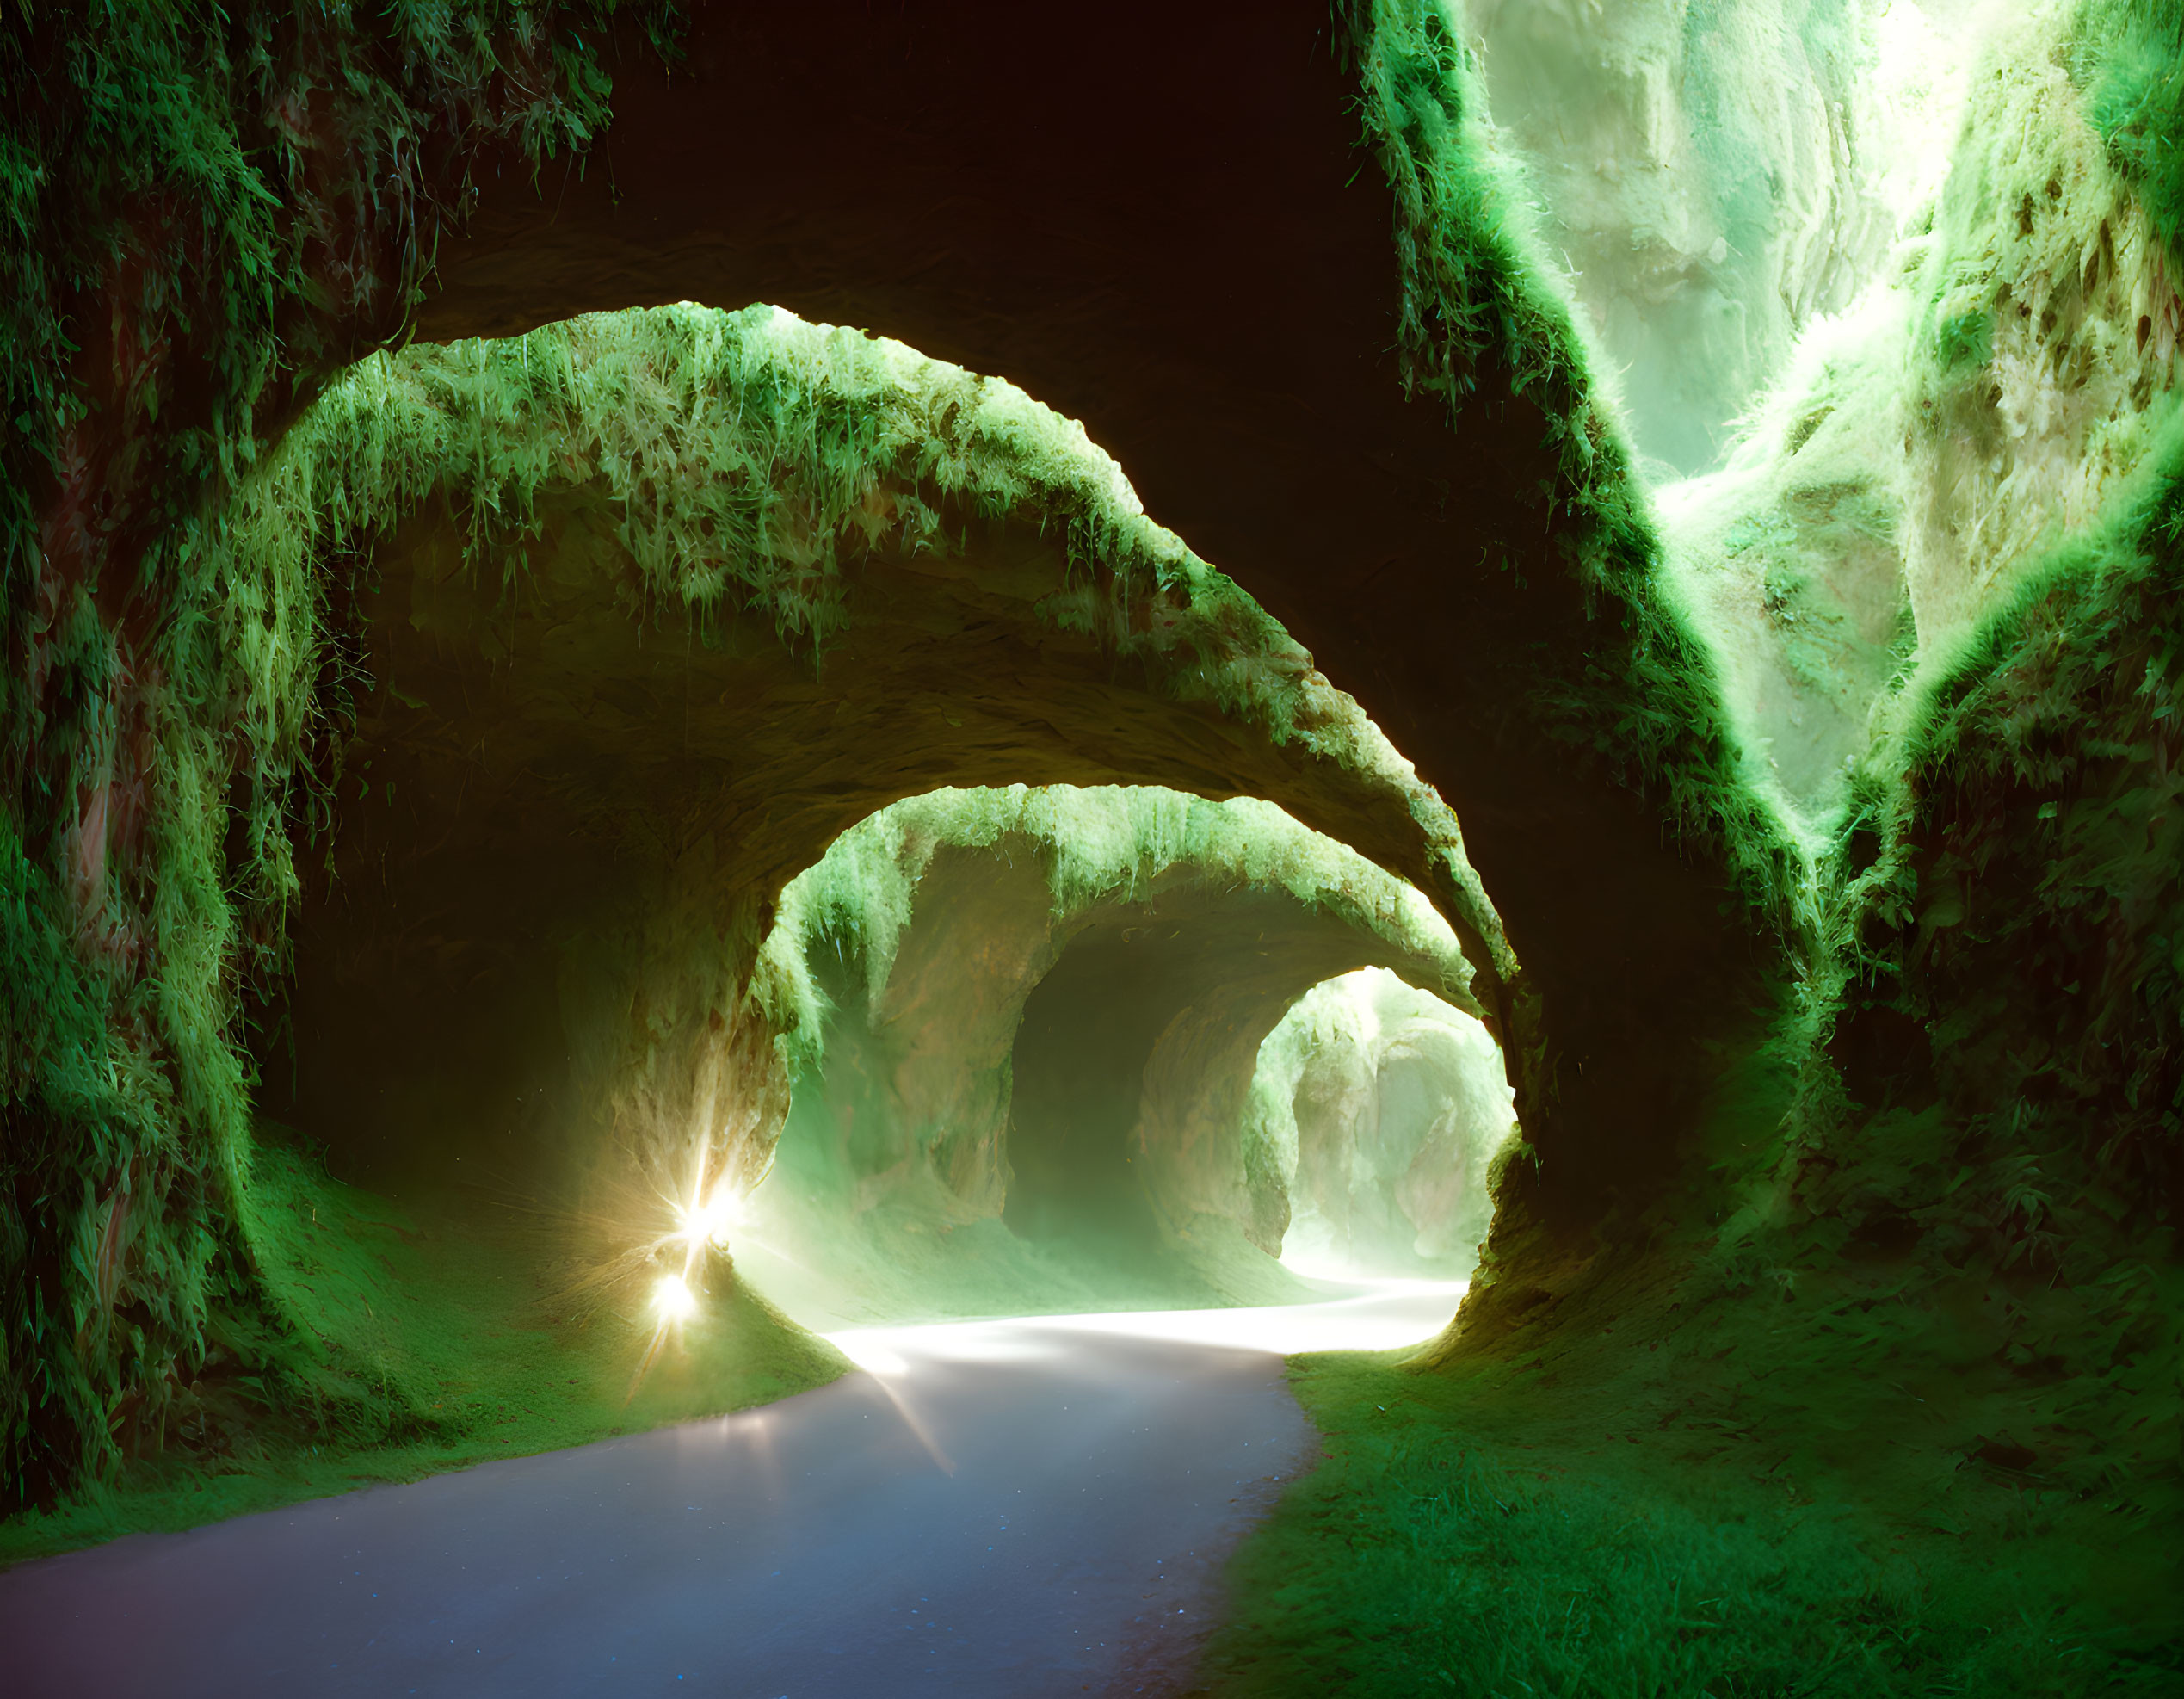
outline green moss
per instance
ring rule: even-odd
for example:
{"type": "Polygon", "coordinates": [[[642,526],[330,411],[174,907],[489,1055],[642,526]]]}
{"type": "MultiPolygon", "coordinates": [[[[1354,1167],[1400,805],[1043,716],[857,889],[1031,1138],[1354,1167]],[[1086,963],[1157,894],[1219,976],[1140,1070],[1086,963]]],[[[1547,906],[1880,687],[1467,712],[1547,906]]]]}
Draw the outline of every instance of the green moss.
{"type": "MultiPolygon", "coordinates": [[[[2184,1194],[2183,1079],[2164,1035],[2184,1014],[2184,990],[2171,947],[2184,929],[2169,771],[2175,711],[2173,658],[2184,648],[2175,609],[2184,565],[2184,427],[2172,423],[2129,500],[2055,553],[1907,696],[1897,738],[1887,753],[1901,787],[1876,789],[1884,851],[1857,886],[1866,904],[1851,949],[1861,967],[1846,1023],[1867,1009],[1896,1009],[1922,1023],[1932,1055],[1919,1066],[1952,1113],[1951,1157],[1971,1181],[1923,1215],[1953,1259],[1972,1249],[1994,1263],[2050,1265],[2072,1285],[2138,1259],[2149,1228],[2174,1222],[2184,1194]]],[[[2123,1374],[2116,1395],[2143,1407],[2161,1377],[2138,1387],[2107,1327],[2079,1328],[2060,1314],[2027,1326],[2026,1350],[2101,1380],[2123,1374]]],[[[2162,1362],[2184,1361],[2175,1329],[2149,1315],[2141,1348],[2162,1362]]],[[[1889,1085],[1871,1077],[1849,1084],[1867,1097],[1889,1085]]],[[[2156,1419],[2173,1424],[2184,1412],[2163,1405],[2156,1419]]]]}
{"type": "MultiPolygon", "coordinates": [[[[1418,1375],[1381,1365],[1305,1364],[1301,1387],[1333,1452],[1240,1560],[1238,1623],[1221,1655],[1242,1691],[1352,1684],[1366,1691],[2172,1691],[2178,1678],[2173,1585],[2180,1383],[2174,1231],[2181,1097],[2172,1041],[2177,890],[2170,703],[2181,543],[2162,262],[2138,243],[2131,199],[2081,131],[2051,39],[2031,19],[1984,82],[1932,230],[1916,234],[1866,317],[1835,327],[1755,418],[1749,459],[1711,487],[1710,542],[1738,561],[1794,675],[1816,582],[1860,549],[1893,592],[1914,548],[1977,537],[1961,586],[1930,570],[1916,648],[1891,596],[1871,597],[1865,692],[1842,747],[1854,756],[1772,877],[1798,966],[1760,1043],[1712,1050],[1719,1076],[1683,1125],[1689,1160],[1668,1197],[1587,1242],[1558,1229],[1557,1196],[1521,1147],[1505,1169],[1485,1295],[1418,1375]],[[1511,1467],[1530,1474],[1521,1502],[1491,1487],[1511,1467]]],[[[1497,219],[1475,217],[1484,191],[1417,222],[1416,250],[1446,238],[1470,265],[1435,273],[1405,247],[1419,289],[1520,301],[1542,269],[1497,219]]],[[[1699,751],[1639,729],[1629,744],[1670,769],[1687,819],[1748,819],[1766,769],[1730,734],[1699,751]]],[[[1525,339],[1572,345],[1551,312],[1443,320],[1472,361],[1583,392],[1525,339]]],[[[1444,127],[1421,176],[1482,181],[1483,144],[1459,133],[1463,66],[1440,53],[1444,127]]],[[[1384,7],[1367,47],[1397,35],[1427,88],[1434,28],[1384,7]]],[[[1663,688],[1684,736],[1717,723],[1694,665],[1663,688]]],[[[2158,175],[2110,139],[2160,226],[2158,175]]],[[[1601,702],[1641,670],[1597,658],[1601,702]]],[[[2147,114],[2175,59],[2140,60],[2147,114]]]]}
{"type": "Polygon", "coordinates": [[[1665,1441],[1615,1408],[1587,1403],[1591,1429],[1580,1434],[1404,1368],[1395,1356],[1304,1358],[1292,1381],[1329,1448],[1318,1467],[1292,1488],[1230,1572],[1240,1609],[1214,1642],[1202,1673],[1218,1693],[1713,1695],[2147,1695],[2174,1693],[2184,1666],[2178,1647],[2151,1646],[2092,1613],[2060,1604],[2051,1552],[2002,1546],[1970,1560],[1953,1537],[1910,1531],[1786,1470],[1758,1473],[1740,1456],[1734,1431],[1712,1436],[1729,1456],[1711,1463],[1692,1459],[1688,1435],[1665,1441]]]}
{"type": "MultiPolygon", "coordinates": [[[[1346,697],[1312,670],[1309,657],[1253,599],[1145,516],[1120,469],[1083,431],[1003,380],[981,377],[853,330],[810,324],[772,306],[728,313],[688,305],[587,317],[503,342],[472,342],[372,357],[346,373],[290,433],[208,547],[249,560],[304,563],[366,547],[380,528],[432,500],[453,503],[469,527],[471,565],[519,595],[520,541],[535,529],[541,490],[596,483],[621,518],[620,534],[645,580],[638,617],[690,623],[708,640],[731,603],[770,612],[782,636],[823,659],[843,619],[843,565],[883,544],[907,553],[959,551],[966,522],[1026,513],[1063,536],[1071,577],[1040,604],[1056,628],[1102,634],[1124,658],[1156,662],[1177,698],[1205,701],[1272,738],[1397,787],[1449,849],[1456,889],[1476,894],[1453,818],[1346,697]]],[[[1467,921],[1498,939],[1489,907],[1467,921]]]]}
{"type": "Polygon", "coordinates": [[[780,1034],[785,1058],[806,1074],[822,1066],[827,1003],[814,965],[824,960],[861,975],[874,1004],[886,985],[921,878],[941,848],[1009,848],[1040,857],[1057,914],[1071,914],[1105,900],[1127,898],[1177,868],[1241,889],[1281,892],[1412,956],[1438,965],[1441,992],[1474,1016],[1483,1012],[1471,992],[1472,969],[1449,925],[1416,890],[1342,845],[1303,826],[1272,803],[1248,797],[1218,801],[1149,787],[1015,787],[934,791],[884,808],[836,839],[823,859],[785,887],[751,988],[780,1034]]]}
{"type": "Polygon", "coordinates": [[[1939,364],[1946,370],[1964,367],[1983,367],[1993,358],[1993,330],[1991,318],[1983,310],[1955,314],[1944,319],[1936,330],[1934,355],[1939,364]]]}
{"type": "MultiPolygon", "coordinates": [[[[259,440],[260,419],[345,356],[340,319],[395,328],[421,293],[441,233],[458,222],[473,192],[467,162],[491,146],[532,164],[584,148],[606,120],[612,81],[598,55],[618,3],[398,6],[365,15],[345,3],[301,13],[268,4],[222,9],[181,0],[120,6],[80,2],[44,9],[39,28],[10,31],[0,48],[0,75],[9,96],[0,127],[0,441],[9,473],[0,539],[10,620],[25,618],[34,600],[16,594],[36,577],[36,502],[89,446],[77,432],[97,405],[122,407],[150,429],[169,411],[161,448],[173,457],[139,493],[166,522],[194,509],[193,485],[248,466],[259,440]],[[116,259],[133,343],[104,349],[119,394],[80,358],[100,333],[76,315],[73,292],[105,284],[116,259]],[[185,395],[160,346],[170,336],[203,361],[202,392],[185,395]],[[342,256],[327,251],[342,208],[355,215],[356,250],[342,256]]],[[[672,7],[638,6],[657,47],[672,53],[672,7]]]]}
{"type": "Polygon", "coordinates": [[[2080,76],[2091,83],[2090,117],[2108,145],[2117,169],[2136,184],[2154,227],[2180,262],[2184,262],[2184,15],[2172,0],[2095,0],[2084,7],[2078,22],[2080,76]]]}
{"type": "MultiPolygon", "coordinates": [[[[236,1211],[249,1169],[248,1067],[241,1058],[239,984],[282,961],[293,831],[326,811],[326,779],[305,745],[316,707],[339,708],[339,663],[321,646],[324,584],[289,557],[238,559],[207,515],[331,366],[401,327],[438,242],[469,200],[469,164],[490,149],[524,164],[582,149],[604,119],[610,84],[598,52],[614,3],[489,5],[465,9],[76,4],[42,8],[0,44],[0,960],[8,985],[0,1082],[0,1491],[10,1509],[103,1474],[163,1429],[190,1378],[220,1350],[214,1323],[262,1344],[262,1370],[278,1380],[294,1331],[274,1311],[236,1211]]],[[[644,16],[663,46],[669,12],[648,4],[644,16]]]]}
{"type": "Polygon", "coordinates": [[[640,1379],[632,1374],[649,1342],[639,1325],[606,1310],[587,1314],[583,1294],[565,1282],[559,1237],[530,1214],[511,1209],[484,1216],[444,1201],[406,1203],[341,1184],[281,1129],[264,1128],[255,1142],[242,1219],[258,1270],[282,1313],[309,1319],[293,1336],[252,1338],[233,1315],[217,1318],[211,1347],[179,1395],[160,1412],[165,1439],[120,1473],[44,1513],[25,1513],[0,1524],[0,1564],[141,1530],[174,1529],[377,1482],[401,1482],[496,1458],[551,1450],[770,1401],[825,1383],[849,1368],[837,1352],[782,1317],[741,1282],[717,1282],[704,1307],[640,1379]]]}
{"type": "MultiPolygon", "coordinates": [[[[1584,337],[1552,285],[1519,188],[1496,158],[1476,89],[1477,71],[1438,0],[1353,0],[1338,9],[1344,46],[1359,77],[1367,138],[1394,193],[1400,351],[1407,389],[1441,400],[1458,431],[1488,428],[1465,411],[1484,381],[1535,409],[1557,475],[1539,491],[1551,540],[1546,568],[1574,579],[1589,621],[1583,653],[1539,656],[1529,705],[1554,728],[1552,736],[1603,761],[1624,782],[1657,799],[1673,831],[1695,851],[1719,860],[1763,929],[1793,923],[1807,869],[1768,793],[1749,782],[1755,765],[1725,713],[1714,664],[1666,580],[1657,534],[1621,434],[1594,380],[1584,337]]],[[[1533,566],[1506,558],[1497,566],[1521,589],[1533,566]]]]}

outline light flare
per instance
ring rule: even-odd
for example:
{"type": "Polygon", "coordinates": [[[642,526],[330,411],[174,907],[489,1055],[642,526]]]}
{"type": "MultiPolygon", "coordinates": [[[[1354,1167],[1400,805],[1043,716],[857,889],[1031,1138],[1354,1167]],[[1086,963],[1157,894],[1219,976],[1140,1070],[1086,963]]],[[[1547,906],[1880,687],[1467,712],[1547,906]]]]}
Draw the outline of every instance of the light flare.
{"type": "Polygon", "coordinates": [[[681,1236],[694,1246],[708,1241],[713,1245],[725,1249],[733,1229],[742,1226],[746,1217],[744,1200],[733,1188],[725,1183],[715,1186],[700,1204],[680,1208],[681,1236]]]}
{"type": "Polygon", "coordinates": [[[748,1216],[747,1200],[742,1189],[725,1177],[707,1189],[707,1146],[699,1142],[696,1171],[687,1203],[663,1197],[672,1212],[676,1227],[652,1242],[652,1253],[672,1253],[672,1247],[681,1247],[682,1271],[663,1276],[654,1285],[651,1307],[657,1319],[651,1339],[632,1379],[628,1396],[632,1399],[672,1334],[700,1313],[702,1276],[709,1249],[726,1251],[732,1233],[743,1226],[748,1216]]]}
{"type": "Polygon", "coordinates": [[[670,1274],[662,1278],[656,1286],[653,1299],[654,1307],[666,1322],[676,1322],[687,1319],[696,1313],[699,1306],[697,1295],[682,1276],[670,1274]]]}

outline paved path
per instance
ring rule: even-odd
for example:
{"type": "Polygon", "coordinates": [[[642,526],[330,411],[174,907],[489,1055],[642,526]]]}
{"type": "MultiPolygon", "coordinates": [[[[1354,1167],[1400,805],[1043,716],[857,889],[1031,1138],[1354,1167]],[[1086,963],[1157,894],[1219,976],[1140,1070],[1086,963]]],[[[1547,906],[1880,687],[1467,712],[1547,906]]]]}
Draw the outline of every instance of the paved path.
{"type": "Polygon", "coordinates": [[[1023,1319],[836,1335],[867,1371],[759,1411],[233,1520],[177,1535],[139,1535],[0,1574],[0,1689],[10,1696],[179,1696],[702,1694],[735,1699],[1163,1693],[1181,1680],[1216,1610],[1218,1566],[1314,1445],[1274,1350],[1391,1344],[1430,1333],[1453,1307],[1447,1288],[1395,1292],[1300,1309],[1023,1319]]]}

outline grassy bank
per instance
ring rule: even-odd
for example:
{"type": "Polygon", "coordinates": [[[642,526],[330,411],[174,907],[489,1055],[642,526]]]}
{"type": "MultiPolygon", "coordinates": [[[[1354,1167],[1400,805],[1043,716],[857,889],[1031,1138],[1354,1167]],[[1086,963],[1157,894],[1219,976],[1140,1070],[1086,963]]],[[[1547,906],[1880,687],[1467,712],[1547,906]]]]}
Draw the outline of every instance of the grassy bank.
{"type": "Polygon", "coordinates": [[[272,1386],[244,1367],[256,1359],[248,1338],[219,1338],[167,1432],[146,1436],[115,1480],[0,1523],[0,1563],[22,1560],[142,1530],[175,1530],[375,1483],[406,1481],[494,1459],[543,1452],[769,1402],[830,1381],[848,1362],[739,1283],[716,1291],[632,1391],[650,1336],[647,1325],[602,1310],[584,1317],[552,1258],[553,1240],[522,1213],[468,1195],[393,1199],[341,1183],[306,1150],[268,1140],[256,1150],[250,1200],[267,1279],[299,1300],[291,1311],[313,1318],[312,1351],[298,1385],[272,1386]]]}
{"type": "Polygon", "coordinates": [[[1461,1695],[1471,1699],[1585,1695],[1604,1699],[1749,1699],[1755,1696],[2175,1695],[2184,1691],[2184,1643],[2152,1643],[2092,1605],[2058,1602],[2102,1595],[2099,1560],[2081,1540],[2027,1530],[2015,1539],[1972,1541],[1875,1512],[1809,1474],[1755,1473],[1733,1443],[1710,1467],[1681,1455],[1689,1437],[1576,1424],[1541,1403],[1526,1412],[1490,1387],[1408,1371],[1400,1352],[1297,1358],[1293,1384],[1326,1439],[1325,1461],[1291,1490],[1231,1569],[1232,1614],[1201,1671],[1207,1693],[1253,1694],[1461,1695]]]}

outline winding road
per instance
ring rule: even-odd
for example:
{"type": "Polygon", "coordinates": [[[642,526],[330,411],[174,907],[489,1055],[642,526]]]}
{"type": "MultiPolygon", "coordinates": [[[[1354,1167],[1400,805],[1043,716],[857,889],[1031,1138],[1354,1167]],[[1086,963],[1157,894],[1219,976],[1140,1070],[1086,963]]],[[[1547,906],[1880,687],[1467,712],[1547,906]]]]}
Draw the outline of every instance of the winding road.
{"type": "Polygon", "coordinates": [[[751,1412],[236,1519],[179,1535],[139,1535],[0,1573],[0,1689],[12,1696],[593,1695],[702,1694],[731,1699],[1163,1693],[1181,1685],[1218,1612],[1220,1566],[1291,1475],[1309,1466],[1315,1436],[1286,1387],[1280,1351],[1387,1346],[1426,1337],[1447,1318],[1460,1288],[1393,1284],[1309,1307],[1034,1318],[833,1334],[862,1370],[825,1387],[751,1412]]]}

